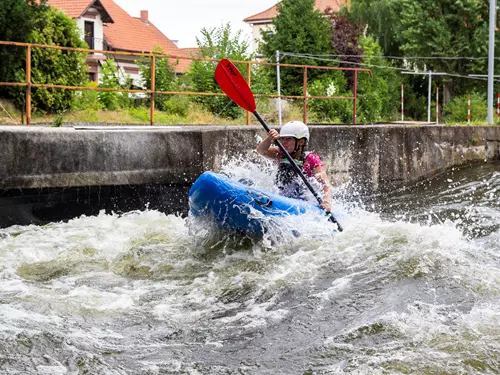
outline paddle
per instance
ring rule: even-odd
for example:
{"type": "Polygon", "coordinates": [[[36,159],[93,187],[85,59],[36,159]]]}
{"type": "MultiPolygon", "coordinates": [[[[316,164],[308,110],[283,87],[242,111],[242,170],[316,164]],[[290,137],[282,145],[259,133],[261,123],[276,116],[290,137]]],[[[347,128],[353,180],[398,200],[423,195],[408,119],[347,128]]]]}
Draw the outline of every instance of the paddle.
{"type": "MultiPolygon", "coordinates": [[[[232,62],[227,59],[222,59],[216,68],[215,73],[215,79],[220,87],[230,99],[234,101],[237,105],[254,114],[267,132],[271,130],[256,110],[256,105],[254,96],[247,82],[232,62]]],[[[320,205],[323,200],[311,185],[296,163],[279,141],[275,142],[292,166],[294,171],[299,175],[307,187],[317,200],[320,205]]],[[[339,231],[344,231],[331,212],[327,212],[331,221],[336,224],[339,231]]]]}

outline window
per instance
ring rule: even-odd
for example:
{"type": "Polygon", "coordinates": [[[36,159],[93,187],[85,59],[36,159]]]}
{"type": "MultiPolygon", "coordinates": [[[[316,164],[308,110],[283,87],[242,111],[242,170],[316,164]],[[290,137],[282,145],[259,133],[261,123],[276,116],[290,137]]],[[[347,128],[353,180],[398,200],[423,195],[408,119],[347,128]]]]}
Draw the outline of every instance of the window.
{"type": "Polygon", "coordinates": [[[84,29],[85,41],[88,45],[90,49],[94,49],[94,22],[86,21],[85,20],[84,29]]]}
{"type": "Polygon", "coordinates": [[[89,82],[96,82],[96,73],[92,72],[89,72],[88,75],[89,82]]]}

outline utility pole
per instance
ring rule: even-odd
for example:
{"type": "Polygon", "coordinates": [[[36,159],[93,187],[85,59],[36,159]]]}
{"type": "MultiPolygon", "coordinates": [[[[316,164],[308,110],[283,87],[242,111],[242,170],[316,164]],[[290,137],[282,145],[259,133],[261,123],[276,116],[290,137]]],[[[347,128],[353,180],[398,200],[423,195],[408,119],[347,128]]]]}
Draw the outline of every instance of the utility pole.
{"type": "Polygon", "coordinates": [[[493,107],[494,73],[494,49],[495,39],[496,15],[496,0],[490,0],[490,4],[489,31],[489,43],[488,66],[488,124],[491,125],[493,124],[493,107]]]}

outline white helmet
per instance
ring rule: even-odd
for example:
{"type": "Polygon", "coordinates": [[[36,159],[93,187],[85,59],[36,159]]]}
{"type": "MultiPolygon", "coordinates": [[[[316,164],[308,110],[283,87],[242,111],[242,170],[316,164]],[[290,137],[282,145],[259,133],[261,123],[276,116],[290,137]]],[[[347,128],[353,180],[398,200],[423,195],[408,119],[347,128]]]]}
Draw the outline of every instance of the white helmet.
{"type": "Polygon", "coordinates": [[[299,139],[306,138],[307,141],[309,141],[309,130],[307,126],[303,122],[299,121],[292,121],[287,123],[281,128],[280,133],[280,137],[293,137],[299,139]]]}

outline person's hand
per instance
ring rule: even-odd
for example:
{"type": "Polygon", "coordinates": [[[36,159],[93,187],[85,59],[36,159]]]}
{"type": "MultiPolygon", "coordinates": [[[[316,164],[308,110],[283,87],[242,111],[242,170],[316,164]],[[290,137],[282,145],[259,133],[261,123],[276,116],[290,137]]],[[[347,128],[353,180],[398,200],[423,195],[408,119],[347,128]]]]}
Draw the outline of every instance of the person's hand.
{"type": "Polygon", "coordinates": [[[273,129],[271,129],[268,134],[268,138],[272,140],[273,142],[279,139],[280,137],[280,136],[277,130],[273,129]]]}
{"type": "Polygon", "coordinates": [[[331,210],[331,203],[329,201],[325,200],[323,200],[320,205],[321,208],[327,212],[330,212],[331,210]]]}

